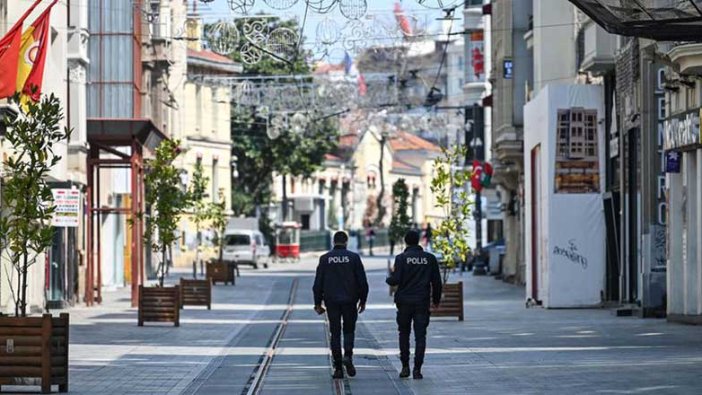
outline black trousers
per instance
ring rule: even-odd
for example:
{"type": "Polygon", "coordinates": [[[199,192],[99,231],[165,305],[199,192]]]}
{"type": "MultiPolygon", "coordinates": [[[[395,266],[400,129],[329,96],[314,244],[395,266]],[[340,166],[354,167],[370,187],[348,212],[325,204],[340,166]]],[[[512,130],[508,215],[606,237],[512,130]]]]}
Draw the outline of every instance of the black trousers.
{"type": "Polygon", "coordinates": [[[355,329],[358,316],[358,311],[355,303],[349,303],[347,304],[326,304],[327,314],[330,330],[331,339],[330,344],[334,366],[340,369],[342,361],[341,338],[342,327],[344,336],[343,340],[344,350],[344,355],[350,358],[353,354],[354,343],[355,339],[355,329]]]}
{"type": "Polygon", "coordinates": [[[423,303],[411,304],[409,303],[397,303],[397,320],[399,335],[400,358],[403,366],[409,365],[410,355],[410,333],[414,325],[415,345],[415,367],[420,368],[424,361],[426,346],[426,336],[430,318],[429,303],[423,303]]]}

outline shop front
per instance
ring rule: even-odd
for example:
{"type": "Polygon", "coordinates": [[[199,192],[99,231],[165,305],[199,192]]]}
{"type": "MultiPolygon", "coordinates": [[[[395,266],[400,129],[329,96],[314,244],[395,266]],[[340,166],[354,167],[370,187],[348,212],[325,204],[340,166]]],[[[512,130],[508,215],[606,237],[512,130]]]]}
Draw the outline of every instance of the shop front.
{"type": "Polygon", "coordinates": [[[666,174],[668,206],[668,239],[667,316],[669,321],[702,324],[702,246],[702,192],[702,141],[700,137],[700,109],[670,116],[665,122],[666,174]]]}

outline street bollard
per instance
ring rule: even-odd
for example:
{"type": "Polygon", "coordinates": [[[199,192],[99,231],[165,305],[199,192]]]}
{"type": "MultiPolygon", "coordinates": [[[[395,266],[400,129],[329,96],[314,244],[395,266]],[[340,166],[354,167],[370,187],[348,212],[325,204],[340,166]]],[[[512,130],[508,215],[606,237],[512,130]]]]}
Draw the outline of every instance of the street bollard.
{"type": "Polygon", "coordinates": [[[204,276],[205,275],[204,270],[204,264],[202,258],[200,261],[200,270],[201,276],[204,276]]]}
{"type": "Polygon", "coordinates": [[[193,279],[196,279],[197,277],[197,262],[198,261],[194,260],[192,266],[193,279]]]}

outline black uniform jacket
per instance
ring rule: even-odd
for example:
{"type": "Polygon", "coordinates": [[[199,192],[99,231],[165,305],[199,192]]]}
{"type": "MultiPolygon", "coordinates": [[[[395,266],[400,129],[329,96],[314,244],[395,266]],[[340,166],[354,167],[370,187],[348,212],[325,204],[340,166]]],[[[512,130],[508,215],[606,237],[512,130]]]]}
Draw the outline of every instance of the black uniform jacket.
{"type": "Polygon", "coordinates": [[[320,258],[313,287],[315,305],[321,305],[322,301],[328,304],[341,304],[361,302],[365,304],[368,296],[369,289],[366,274],[360,256],[355,253],[349,251],[344,247],[337,246],[320,258]]]}
{"type": "Polygon", "coordinates": [[[396,257],[393,273],[386,280],[387,284],[398,287],[395,297],[395,303],[402,304],[411,304],[428,303],[431,294],[431,299],[434,304],[440,304],[442,284],[438,263],[434,255],[424,251],[421,246],[410,246],[401,254],[396,257]]]}

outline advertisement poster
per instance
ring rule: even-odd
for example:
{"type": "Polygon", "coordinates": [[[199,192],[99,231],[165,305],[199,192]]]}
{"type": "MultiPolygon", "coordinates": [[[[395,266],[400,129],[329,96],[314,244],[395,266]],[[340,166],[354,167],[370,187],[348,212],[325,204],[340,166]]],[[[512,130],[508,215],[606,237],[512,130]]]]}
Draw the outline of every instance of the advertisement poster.
{"type": "Polygon", "coordinates": [[[52,226],[57,227],[78,227],[80,219],[81,198],[80,191],[76,189],[52,189],[55,208],[54,217],[52,221],[52,226]]]}
{"type": "Polygon", "coordinates": [[[558,110],[558,120],[556,134],[555,193],[600,193],[600,178],[599,169],[597,109],[573,108],[558,110]]]}

